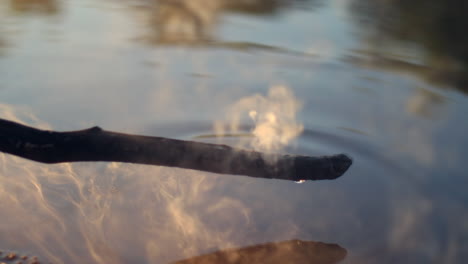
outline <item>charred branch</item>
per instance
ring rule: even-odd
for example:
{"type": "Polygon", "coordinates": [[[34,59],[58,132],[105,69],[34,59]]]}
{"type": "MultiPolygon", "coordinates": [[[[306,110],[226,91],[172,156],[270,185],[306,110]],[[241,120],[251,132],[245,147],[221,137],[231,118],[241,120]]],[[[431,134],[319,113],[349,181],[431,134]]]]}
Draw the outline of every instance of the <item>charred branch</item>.
{"type": "Polygon", "coordinates": [[[293,155],[270,154],[235,148],[229,146],[148,136],[134,135],[106,131],[98,127],[94,127],[80,131],[60,132],[41,130],[6,120],[0,118],[0,151],[28,159],[44,163],[83,162],[88,161],[123,162],[164,166],[184,168],[222,174],[241,175],[259,178],[277,179],[297,181],[304,180],[329,180],[338,178],[351,166],[352,160],[344,154],[330,156],[316,157],[293,155]]]}

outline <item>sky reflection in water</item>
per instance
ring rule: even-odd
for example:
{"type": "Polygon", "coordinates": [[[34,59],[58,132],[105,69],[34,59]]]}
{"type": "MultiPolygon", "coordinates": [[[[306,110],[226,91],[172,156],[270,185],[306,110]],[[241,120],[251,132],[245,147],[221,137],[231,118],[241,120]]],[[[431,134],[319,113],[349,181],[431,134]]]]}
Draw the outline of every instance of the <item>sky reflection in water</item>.
{"type": "MultiPolygon", "coordinates": [[[[468,45],[467,34],[467,4],[460,0],[438,1],[372,1],[363,0],[305,1],[258,0],[251,1],[195,0],[186,1],[38,0],[7,0],[0,3],[0,117],[56,130],[74,130],[96,125],[112,130],[236,145],[246,137],[206,137],[216,132],[212,124],[221,121],[229,122],[229,106],[257,94],[266,96],[270,87],[280,85],[289,88],[302,103],[297,118],[305,130],[282,151],[313,155],[345,152],[353,156],[355,163],[348,173],[337,181],[300,184],[229,177],[176,169],[113,163],[42,165],[2,154],[0,161],[0,249],[24,252],[58,263],[167,263],[221,250],[295,239],[335,243],[346,249],[347,255],[341,263],[463,263],[467,256],[468,220],[465,161],[468,155],[467,90],[468,45]]],[[[247,114],[239,122],[239,135],[249,134],[255,125],[247,114]]]]}

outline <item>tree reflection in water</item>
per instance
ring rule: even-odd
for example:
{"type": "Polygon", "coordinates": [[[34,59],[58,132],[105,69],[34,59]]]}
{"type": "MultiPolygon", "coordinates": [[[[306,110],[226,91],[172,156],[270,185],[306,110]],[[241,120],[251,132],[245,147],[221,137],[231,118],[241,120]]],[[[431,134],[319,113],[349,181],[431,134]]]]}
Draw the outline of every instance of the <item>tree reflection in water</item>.
{"type": "Polygon", "coordinates": [[[44,16],[54,16],[60,14],[62,10],[59,3],[60,0],[6,0],[0,4],[3,4],[5,7],[4,11],[0,9],[0,56],[5,55],[5,49],[11,46],[13,41],[6,37],[12,34],[6,30],[7,29],[2,28],[2,24],[9,24],[2,20],[2,18],[8,19],[8,15],[19,16],[33,16],[37,15],[44,16]]]}
{"type": "MultiPolygon", "coordinates": [[[[151,30],[147,38],[154,44],[212,45],[216,40],[214,33],[222,15],[228,13],[237,13],[257,15],[272,15],[284,10],[300,5],[303,6],[314,7],[325,2],[322,0],[297,0],[293,1],[273,0],[242,0],[238,1],[220,0],[160,0],[150,2],[145,10],[149,10],[147,13],[151,30]]],[[[242,43],[233,44],[225,43],[220,45],[230,48],[245,48],[246,43],[242,43]]],[[[263,48],[259,45],[255,45],[255,48],[263,48]]]]}
{"type": "Polygon", "coordinates": [[[9,6],[12,11],[19,14],[32,14],[51,15],[55,15],[60,12],[60,8],[57,0],[9,0],[9,6]]]}
{"type": "Polygon", "coordinates": [[[351,9],[363,32],[370,51],[364,55],[369,59],[353,58],[354,62],[366,66],[376,67],[380,69],[408,73],[437,86],[453,87],[463,92],[468,93],[468,37],[466,30],[468,26],[468,2],[463,0],[449,0],[443,1],[431,0],[427,1],[419,0],[412,1],[390,0],[386,1],[352,0],[351,9]],[[396,58],[389,54],[394,51],[396,46],[411,53],[405,58],[396,58]],[[424,52],[418,52],[421,48],[424,52]],[[409,57],[419,56],[415,58],[409,57]]]}
{"type": "Polygon", "coordinates": [[[5,41],[2,37],[2,32],[0,27],[0,57],[4,52],[4,50],[6,46],[6,42],[5,41]]]}

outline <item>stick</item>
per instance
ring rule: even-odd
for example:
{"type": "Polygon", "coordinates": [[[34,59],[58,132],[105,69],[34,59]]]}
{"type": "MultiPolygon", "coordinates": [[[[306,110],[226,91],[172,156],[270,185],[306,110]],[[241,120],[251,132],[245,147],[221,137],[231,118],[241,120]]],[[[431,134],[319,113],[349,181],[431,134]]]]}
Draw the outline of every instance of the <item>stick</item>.
{"type": "Polygon", "coordinates": [[[272,154],[267,154],[220,145],[156,137],[133,135],[106,131],[98,127],[94,127],[80,131],[60,132],[40,130],[0,118],[0,151],[43,163],[53,163],[91,161],[123,162],[175,167],[204,171],[222,174],[242,175],[260,178],[277,179],[297,181],[304,180],[312,180],[335,179],[342,175],[352,164],[352,160],[344,154],[330,156],[318,157],[272,154]]]}
{"type": "Polygon", "coordinates": [[[273,242],[240,248],[223,250],[171,263],[172,264],[250,264],[254,263],[271,264],[297,263],[298,264],[308,263],[321,264],[334,264],[344,260],[347,254],[347,250],[336,244],[331,244],[311,241],[289,240],[290,241],[273,242]]]}

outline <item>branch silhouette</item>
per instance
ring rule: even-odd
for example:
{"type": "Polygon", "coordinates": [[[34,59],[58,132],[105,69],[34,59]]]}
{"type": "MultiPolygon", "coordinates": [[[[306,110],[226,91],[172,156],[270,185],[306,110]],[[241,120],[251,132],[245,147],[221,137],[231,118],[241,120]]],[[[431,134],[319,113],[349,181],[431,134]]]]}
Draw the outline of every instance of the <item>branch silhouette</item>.
{"type": "Polygon", "coordinates": [[[164,166],[184,168],[221,174],[241,175],[260,178],[290,180],[294,181],[307,180],[331,180],[342,176],[352,164],[352,160],[344,154],[316,157],[293,155],[269,154],[221,145],[157,137],[126,134],[108,131],[95,127],[79,131],[63,132],[41,130],[0,118],[0,151],[43,163],[53,163],[94,161],[123,162],[164,166]]]}

